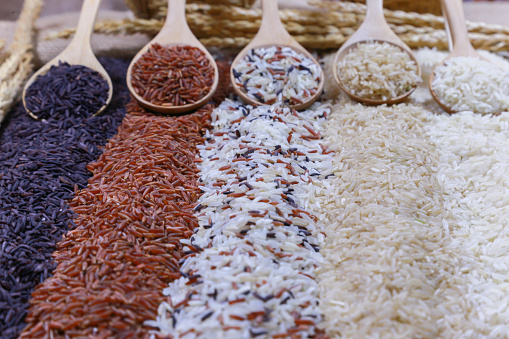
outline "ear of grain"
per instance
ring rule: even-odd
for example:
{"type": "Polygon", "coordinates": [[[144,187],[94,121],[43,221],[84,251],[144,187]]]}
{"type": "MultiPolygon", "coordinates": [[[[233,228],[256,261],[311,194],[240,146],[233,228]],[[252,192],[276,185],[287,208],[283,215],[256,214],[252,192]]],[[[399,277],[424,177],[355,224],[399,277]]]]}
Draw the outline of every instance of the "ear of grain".
{"type": "Polygon", "coordinates": [[[9,110],[18,99],[24,84],[30,75],[33,67],[32,63],[34,57],[32,47],[32,40],[34,24],[38,16],[43,3],[41,0],[25,0],[20,16],[17,22],[14,39],[9,48],[8,55],[0,66],[0,125],[9,110]]]}

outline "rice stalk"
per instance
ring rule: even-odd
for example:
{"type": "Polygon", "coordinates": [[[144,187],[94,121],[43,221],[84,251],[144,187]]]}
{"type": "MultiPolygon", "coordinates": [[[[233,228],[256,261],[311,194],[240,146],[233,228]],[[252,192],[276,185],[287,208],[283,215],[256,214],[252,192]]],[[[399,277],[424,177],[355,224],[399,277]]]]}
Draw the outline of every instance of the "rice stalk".
{"type": "MultiPolygon", "coordinates": [[[[405,24],[417,27],[429,27],[437,29],[444,29],[444,22],[443,17],[431,14],[422,14],[397,10],[390,10],[384,9],[384,16],[389,24],[403,25],[405,24]]],[[[322,0],[308,0],[309,4],[328,11],[339,11],[345,13],[353,13],[364,17],[366,10],[366,6],[360,3],[322,0]]],[[[502,33],[509,34],[509,27],[484,23],[467,21],[467,27],[470,32],[477,32],[487,34],[491,34],[502,33]]]]}
{"type": "Polygon", "coordinates": [[[0,39],[0,66],[7,57],[7,51],[4,50],[5,44],[6,46],[6,41],[4,39],[0,39]]]}
{"type": "Polygon", "coordinates": [[[34,26],[35,21],[39,15],[43,2],[42,0],[25,0],[20,16],[17,22],[14,38],[8,50],[7,57],[0,66],[0,123],[3,121],[9,110],[19,98],[22,89],[25,82],[32,73],[34,55],[32,41],[34,26]]]}
{"type": "MultiPolygon", "coordinates": [[[[127,5],[133,12],[137,18],[141,18],[146,19],[155,18],[162,19],[166,16],[167,10],[167,0],[154,0],[150,1],[142,0],[124,0],[127,5]]],[[[197,2],[202,4],[229,5],[248,8],[254,4],[256,0],[191,0],[187,2],[189,3],[197,2]]]]}

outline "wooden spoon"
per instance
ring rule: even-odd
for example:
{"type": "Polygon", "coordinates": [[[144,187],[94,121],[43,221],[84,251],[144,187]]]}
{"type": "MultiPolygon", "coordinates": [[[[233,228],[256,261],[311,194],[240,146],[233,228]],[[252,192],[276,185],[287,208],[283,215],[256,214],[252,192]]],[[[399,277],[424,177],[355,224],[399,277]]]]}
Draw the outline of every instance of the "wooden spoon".
{"type": "Polygon", "coordinates": [[[111,100],[113,92],[113,86],[109,75],[97,59],[94,54],[91,47],[90,40],[94,25],[95,20],[100,3],[100,0],[84,0],[81,10],[75,34],[69,45],[58,55],[42,67],[35,73],[32,76],[25,85],[22,95],[23,104],[26,110],[33,118],[38,119],[38,117],[28,109],[25,100],[27,91],[31,84],[36,80],[38,76],[47,73],[52,66],[58,66],[60,61],[65,62],[71,65],[83,65],[101,74],[108,84],[108,96],[105,104],[94,115],[100,114],[107,106],[111,100]]]}
{"type": "MultiPolygon", "coordinates": [[[[280,19],[278,9],[277,0],[262,0],[262,18],[261,25],[256,35],[253,39],[237,56],[232,63],[230,74],[231,82],[236,93],[246,102],[253,105],[261,105],[262,103],[251,98],[235,84],[235,77],[232,71],[235,67],[247,54],[251,49],[276,46],[286,47],[290,47],[297,52],[302,54],[309,58],[321,68],[318,63],[311,54],[294,39],[285,29],[280,19]]],[[[320,81],[316,93],[300,104],[289,106],[297,110],[302,110],[308,107],[317,100],[322,93],[324,85],[324,79],[323,71],[320,72],[320,81]]]]}
{"type": "Polygon", "coordinates": [[[445,21],[450,53],[440,64],[435,67],[429,78],[429,89],[432,96],[439,105],[447,112],[451,114],[456,112],[449,107],[448,104],[442,102],[431,86],[435,76],[435,70],[442,65],[448,60],[453,58],[462,56],[467,57],[475,57],[487,61],[486,59],[476,52],[469,39],[463,9],[462,0],[442,0],[441,3],[445,21]]]}
{"type": "Polygon", "coordinates": [[[185,0],[168,0],[168,9],[166,19],[163,26],[157,35],[136,54],[129,66],[127,73],[127,84],[131,93],[141,106],[156,112],[176,115],[185,113],[195,109],[205,104],[212,96],[217,88],[219,78],[218,69],[215,61],[212,56],[193,34],[187,23],[185,15],[185,0]],[[214,69],[214,80],[211,89],[208,94],[198,101],[190,104],[178,106],[165,106],[153,104],[145,100],[137,94],[132,85],[131,79],[133,66],[144,53],[155,43],[167,47],[178,45],[192,46],[200,49],[205,55],[214,69]]]}
{"type": "Polygon", "coordinates": [[[392,30],[386,21],[383,12],[383,0],[366,0],[366,12],[365,19],[356,31],[341,47],[337,52],[334,61],[333,73],[336,81],[342,90],[351,98],[360,102],[377,105],[384,104],[393,104],[401,102],[406,98],[414,91],[416,87],[405,93],[397,97],[384,100],[361,97],[349,92],[349,90],[341,83],[338,71],[338,64],[350,50],[356,48],[357,44],[369,42],[385,42],[393,45],[399,48],[403,51],[407,53],[417,66],[419,77],[421,74],[420,66],[411,50],[392,30]]]}

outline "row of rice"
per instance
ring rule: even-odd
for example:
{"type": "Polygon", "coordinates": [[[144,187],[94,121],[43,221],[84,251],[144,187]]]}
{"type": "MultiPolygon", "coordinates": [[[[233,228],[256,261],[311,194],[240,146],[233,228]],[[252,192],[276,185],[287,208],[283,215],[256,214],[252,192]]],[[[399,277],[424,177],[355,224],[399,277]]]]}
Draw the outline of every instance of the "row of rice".
{"type": "Polygon", "coordinates": [[[509,220],[509,151],[509,114],[505,113],[497,117],[483,117],[469,113],[454,115],[433,115],[419,107],[402,105],[391,107],[368,108],[349,104],[335,108],[324,132],[335,152],[334,163],[335,180],[326,184],[318,198],[327,236],[322,252],[325,260],[318,273],[320,289],[321,309],[325,319],[324,328],[333,337],[439,337],[443,338],[474,337],[509,338],[509,220]]]}
{"type": "Polygon", "coordinates": [[[93,174],[85,188],[77,192],[70,205],[75,213],[75,228],[64,236],[53,256],[58,265],[52,275],[34,290],[22,338],[92,337],[97,338],[140,338],[146,336],[151,328],[143,325],[145,320],[155,317],[158,304],[165,299],[161,292],[167,283],[179,277],[179,264],[182,259],[195,252],[196,248],[183,245],[179,240],[191,237],[198,224],[192,210],[200,193],[197,183],[196,145],[203,143],[203,130],[209,127],[211,107],[206,107],[192,115],[179,118],[160,117],[145,112],[137,105],[131,104],[117,134],[109,141],[98,160],[89,164],[88,168],[93,174]]]}
{"type": "MultiPolygon", "coordinates": [[[[509,337],[509,247],[507,226],[509,218],[509,181],[506,173],[509,165],[509,114],[492,117],[464,113],[452,116],[432,114],[420,107],[410,105],[370,108],[343,102],[333,106],[316,104],[310,111],[300,113],[270,105],[254,109],[228,100],[213,112],[213,129],[205,134],[205,143],[198,146],[199,185],[203,193],[194,206],[194,235],[181,237],[180,258],[187,256],[166,280],[170,285],[158,291],[148,303],[139,301],[149,289],[135,285],[139,298],[122,300],[116,294],[114,316],[125,322],[112,334],[146,335],[151,327],[154,336],[239,338],[340,337],[509,337]],[[134,303],[142,304],[146,311],[135,311],[134,303]],[[141,319],[145,319],[143,332],[138,331],[141,319]]],[[[53,304],[48,303],[41,314],[46,313],[42,325],[32,324],[30,328],[56,335],[72,334],[51,318],[53,304]]],[[[99,334],[85,330],[87,317],[97,300],[85,311],[75,312],[72,320],[88,334],[99,334]]],[[[115,287],[101,284],[103,296],[115,287]]],[[[101,322],[106,325],[113,319],[107,315],[101,322]]],[[[41,304],[35,303],[31,314],[35,314],[41,304]]],[[[110,201],[106,194],[100,200],[110,201]]],[[[152,152],[165,152],[162,147],[152,152]]],[[[103,335],[112,335],[105,329],[103,335]]]]}
{"type": "Polygon", "coordinates": [[[302,113],[276,106],[263,106],[255,109],[227,100],[214,112],[215,124],[204,145],[199,147],[202,160],[200,181],[203,193],[195,209],[200,226],[188,243],[203,248],[202,252],[186,260],[181,269],[183,276],[163,291],[170,299],[160,305],[157,320],[149,323],[158,327],[162,333],[178,336],[209,338],[271,338],[310,337],[320,335],[317,325],[322,322],[322,314],[319,308],[319,294],[315,271],[323,262],[319,249],[324,237],[315,215],[309,212],[316,203],[315,197],[317,182],[325,179],[332,169],[331,157],[322,144],[321,135],[322,125],[331,109],[326,106],[302,113]]]}

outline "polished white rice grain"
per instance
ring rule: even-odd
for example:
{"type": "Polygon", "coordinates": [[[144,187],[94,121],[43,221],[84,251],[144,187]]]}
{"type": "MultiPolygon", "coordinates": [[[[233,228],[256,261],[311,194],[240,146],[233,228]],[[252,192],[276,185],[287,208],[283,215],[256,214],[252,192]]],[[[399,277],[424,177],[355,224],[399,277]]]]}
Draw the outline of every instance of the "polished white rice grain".
{"type": "Polygon", "coordinates": [[[497,66],[487,61],[472,57],[456,57],[446,61],[444,64],[436,68],[432,88],[441,102],[442,102],[456,112],[469,111],[477,113],[488,114],[498,113],[509,110],[509,73],[497,66]]]}
{"type": "Polygon", "coordinates": [[[469,320],[476,328],[471,337],[509,338],[509,176],[509,113],[503,113],[499,116],[486,116],[465,112],[449,116],[434,116],[426,129],[430,138],[437,146],[439,161],[437,172],[438,183],[444,188],[444,204],[449,210],[458,227],[450,227],[450,232],[456,246],[463,248],[474,258],[473,263],[463,270],[469,292],[463,296],[475,307],[469,320]]]}

